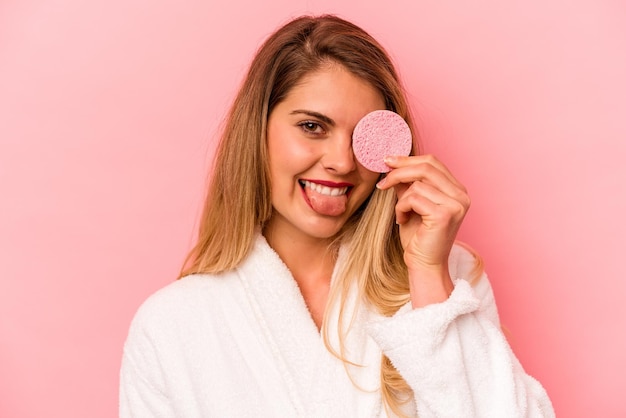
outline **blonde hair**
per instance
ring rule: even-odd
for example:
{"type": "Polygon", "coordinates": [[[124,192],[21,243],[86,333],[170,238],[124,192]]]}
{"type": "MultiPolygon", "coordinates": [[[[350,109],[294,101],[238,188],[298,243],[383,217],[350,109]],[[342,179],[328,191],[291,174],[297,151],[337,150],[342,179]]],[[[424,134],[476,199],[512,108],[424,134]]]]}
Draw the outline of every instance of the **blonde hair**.
{"type": "MultiPolygon", "coordinates": [[[[181,272],[181,277],[196,273],[218,273],[236,268],[250,252],[255,234],[269,220],[272,213],[266,132],[268,117],[274,107],[284,98],[303,76],[329,63],[337,63],[376,88],[381,94],[388,110],[394,111],[404,118],[417,138],[407,102],[395,69],[389,57],[380,44],[358,26],[332,15],[316,17],[303,16],[286,24],[269,37],[258,51],[230,110],[215,157],[213,171],[201,221],[197,243],[188,256],[181,272]]],[[[350,252],[329,295],[328,307],[339,300],[340,312],[343,318],[348,287],[356,279],[362,301],[384,315],[392,315],[409,300],[408,278],[397,226],[394,220],[395,191],[376,189],[365,204],[346,224],[337,238],[341,243],[350,243],[350,252]]],[[[412,397],[411,389],[384,355],[381,365],[381,393],[386,406],[399,416],[401,404],[412,397]]],[[[328,343],[326,315],[322,329],[326,345],[345,362],[350,363],[342,354],[345,329],[339,329],[340,351],[334,350],[328,343]]],[[[417,153],[417,140],[412,153],[417,153]]]]}

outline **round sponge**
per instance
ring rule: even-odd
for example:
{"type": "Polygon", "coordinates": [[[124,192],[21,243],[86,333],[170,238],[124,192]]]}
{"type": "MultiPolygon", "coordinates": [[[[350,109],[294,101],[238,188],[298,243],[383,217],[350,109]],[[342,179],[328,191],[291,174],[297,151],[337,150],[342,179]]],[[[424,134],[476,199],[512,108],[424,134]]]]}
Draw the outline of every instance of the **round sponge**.
{"type": "Polygon", "coordinates": [[[401,116],[394,112],[386,110],[378,110],[369,113],[360,120],[355,127],[352,138],[353,151],[356,158],[364,167],[371,171],[382,173],[390,172],[391,168],[386,165],[383,160],[386,156],[397,155],[409,155],[412,147],[412,137],[410,129],[408,125],[401,116]]]}

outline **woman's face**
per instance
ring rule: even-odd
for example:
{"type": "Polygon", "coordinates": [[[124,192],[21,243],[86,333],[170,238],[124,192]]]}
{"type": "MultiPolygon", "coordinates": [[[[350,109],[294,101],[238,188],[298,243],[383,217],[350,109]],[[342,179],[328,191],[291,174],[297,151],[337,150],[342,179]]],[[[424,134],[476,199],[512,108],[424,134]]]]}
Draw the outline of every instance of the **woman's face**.
{"type": "Polygon", "coordinates": [[[355,126],[361,118],[371,111],[385,109],[383,96],[368,83],[347,71],[342,65],[334,64],[306,75],[272,111],[269,117],[267,132],[273,213],[265,232],[294,239],[308,237],[323,239],[333,237],[372,192],[379,175],[366,169],[355,160],[352,149],[352,134],[355,126]]]}

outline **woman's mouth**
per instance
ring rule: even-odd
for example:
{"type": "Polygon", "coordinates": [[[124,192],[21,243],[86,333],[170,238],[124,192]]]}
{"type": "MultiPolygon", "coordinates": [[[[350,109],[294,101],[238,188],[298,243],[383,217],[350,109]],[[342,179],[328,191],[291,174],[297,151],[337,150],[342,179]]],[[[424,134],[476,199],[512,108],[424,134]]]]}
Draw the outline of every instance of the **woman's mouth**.
{"type": "Polygon", "coordinates": [[[301,180],[300,183],[304,188],[309,188],[319,194],[326,196],[336,196],[345,195],[349,188],[348,186],[338,187],[333,187],[327,186],[317,183],[312,182],[307,180],[301,180]]]}
{"type": "Polygon", "coordinates": [[[305,199],[309,206],[318,214],[328,216],[338,216],[344,213],[346,209],[349,192],[353,186],[345,183],[333,183],[322,181],[298,180],[302,188],[305,199]]]}

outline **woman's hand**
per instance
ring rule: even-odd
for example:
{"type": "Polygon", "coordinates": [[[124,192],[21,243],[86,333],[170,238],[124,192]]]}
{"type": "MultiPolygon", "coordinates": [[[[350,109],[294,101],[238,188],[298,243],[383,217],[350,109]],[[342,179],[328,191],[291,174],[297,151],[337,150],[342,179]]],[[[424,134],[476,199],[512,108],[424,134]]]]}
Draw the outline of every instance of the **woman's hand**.
{"type": "Polygon", "coordinates": [[[404,251],[404,258],[408,268],[413,306],[416,307],[443,301],[448,297],[453,288],[448,269],[448,258],[461,224],[470,205],[470,199],[464,186],[458,182],[446,167],[431,154],[421,156],[398,156],[388,157],[384,162],[393,169],[376,186],[381,189],[395,188],[398,198],[396,209],[396,221],[400,226],[400,235],[404,251]]]}

